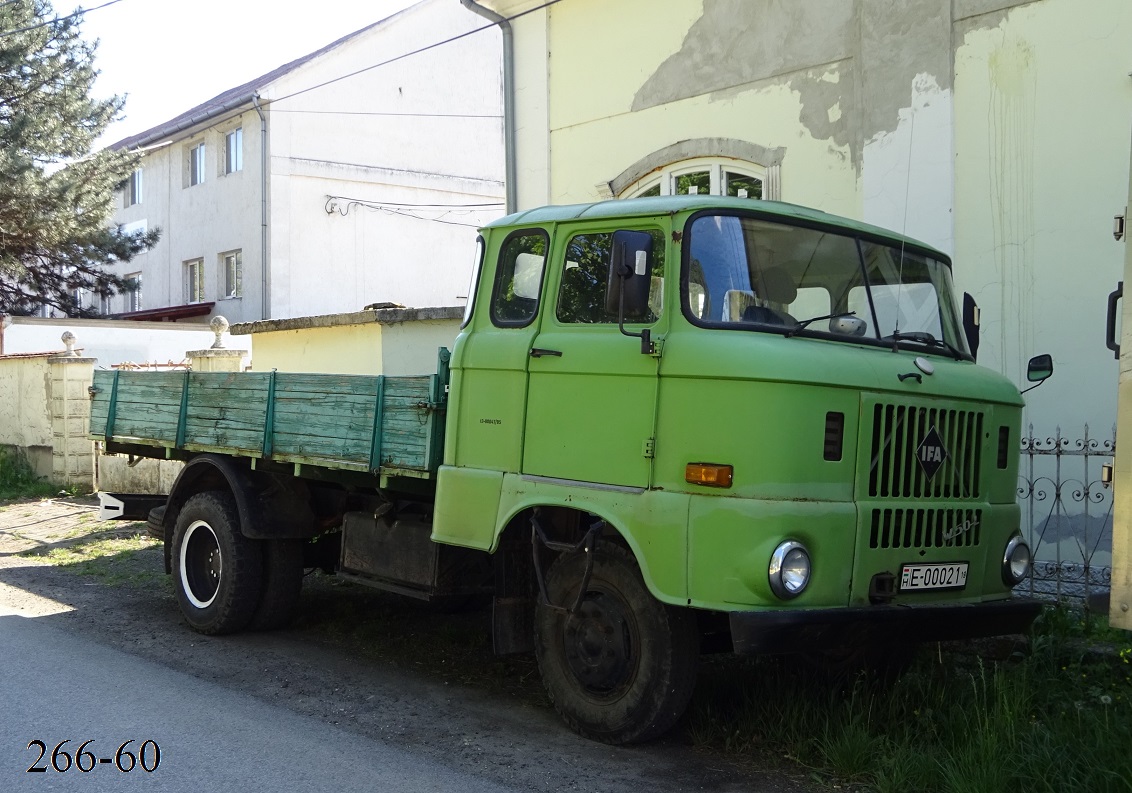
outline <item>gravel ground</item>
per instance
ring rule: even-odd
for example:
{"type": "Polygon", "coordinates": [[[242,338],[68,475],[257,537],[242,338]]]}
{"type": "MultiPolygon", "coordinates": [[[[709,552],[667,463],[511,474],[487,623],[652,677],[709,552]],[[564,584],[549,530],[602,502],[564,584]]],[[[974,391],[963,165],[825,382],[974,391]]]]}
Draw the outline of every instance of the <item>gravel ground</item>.
{"type": "Polygon", "coordinates": [[[191,632],[181,619],[156,541],[140,536],[145,524],[98,521],[94,499],[71,498],[0,504],[0,605],[139,657],[338,726],[349,731],[463,769],[482,779],[536,791],[817,791],[803,770],[772,757],[729,757],[695,747],[678,727],[670,737],[643,747],[610,747],[585,740],[566,730],[544,696],[532,658],[496,658],[491,654],[487,612],[481,609],[455,614],[439,613],[422,604],[317,575],[307,578],[299,617],[290,629],[210,638],[191,632]]]}

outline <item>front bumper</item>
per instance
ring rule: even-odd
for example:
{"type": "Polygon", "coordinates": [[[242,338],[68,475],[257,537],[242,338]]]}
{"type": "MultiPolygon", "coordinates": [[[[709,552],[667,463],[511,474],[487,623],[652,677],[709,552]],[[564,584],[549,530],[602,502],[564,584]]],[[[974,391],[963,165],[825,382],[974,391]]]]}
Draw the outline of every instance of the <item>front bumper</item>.
{"type": "Polygon", "coordinates": [[[1042,603],[1032,599],[1013,598],[985,603],[914,606],[910,605],[890,605],[837,609],[803,609],[730,613],[730,624],[734,653],[741,654],[785,653],[894,642],[909,643],[973,638],[1026,632],[1041,610],[1042,603]]]}

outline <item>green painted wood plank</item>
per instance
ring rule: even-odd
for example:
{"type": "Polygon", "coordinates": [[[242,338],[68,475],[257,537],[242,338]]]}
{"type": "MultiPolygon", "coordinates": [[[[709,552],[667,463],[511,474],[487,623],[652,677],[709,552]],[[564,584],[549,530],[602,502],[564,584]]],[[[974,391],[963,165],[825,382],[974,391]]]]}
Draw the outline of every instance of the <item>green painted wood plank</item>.
{"type": "Polygon", "coordinates": [[[327,458],[308,457],[300,454],[278,453],[272,458],[278,462],[296,463],[303,465],[311,465],[320,467],[356,471],[368,473],[368,463],[362,463],[346,460],[334,460],[327,458]]]}
{"type": "Polygon", "coordinates": [[[262,427],[265,415],[263,408],[241,406],[242,402],[221,406],[194,404],[190,402],[186,418],[190,421],[203,422],[214,422],[218,421],[231,422],[241,425],[262,427]]]}
{"type": "Polygon", "coordinates": [[[278,452],[295,454],[300,453],[312,456],[321,456],[352,460],[368,463],[370,452],[370,444],[368,439],[331,439],[316,435],[301,435],[293,434],[284,436],[277,435],[275,439],[275,447],[278,452]]]}
{"type": "Polygon", "coordinates": [[[261,454],[262,444],[262,431],[252,431],[229,428],[195,428],[190,424],[186,429],[185,445],[194,444],[221,446],[239,450],[244,453],[253,452],[257,455],[261,454]]]}

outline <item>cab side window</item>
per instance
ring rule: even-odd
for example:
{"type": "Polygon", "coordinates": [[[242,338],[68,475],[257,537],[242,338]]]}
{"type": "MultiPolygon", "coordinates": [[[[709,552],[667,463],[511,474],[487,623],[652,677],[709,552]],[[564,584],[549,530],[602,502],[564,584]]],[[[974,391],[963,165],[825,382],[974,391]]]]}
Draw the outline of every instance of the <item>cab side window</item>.
{"type": "Polygon", "coordinates": [[[504,242],[500,252],[492,301],[492,321],[497,327],[522,327],[530,324],[537,314],[548,245],[547,234],[540,230],[523,230],[511,234],[504,242]]]}
{"type": "MultiPolygon", "coordinates": [[[[608,288],[608,276],[612,253],[612,233],[589,233],[574,236],[567,246],[556,312],[557,319],[564,323],[618,323],[616,313],[606,311],[606,296],[608,288]]],[[[658,230],[648,230],[653,239],[652,252],[652,283],[649,299],[650,313],[640,321],[653,323],[660,315],[663,302],[663,282],[665,249],[663,234],[658,230]]]]}

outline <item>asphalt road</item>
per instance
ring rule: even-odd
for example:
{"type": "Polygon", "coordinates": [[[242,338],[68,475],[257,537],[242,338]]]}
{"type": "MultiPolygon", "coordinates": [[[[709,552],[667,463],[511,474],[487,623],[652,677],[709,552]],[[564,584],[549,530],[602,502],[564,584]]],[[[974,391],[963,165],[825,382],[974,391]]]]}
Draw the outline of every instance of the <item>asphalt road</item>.
{"type": "MultiPolygon", "coordinates": [[[[413,753],[364,738],[291,711],[55,629],[34,618],[0,607],[0,769],[1,790],[164,791],[300,791],[307,790],[364,791],[514,791],[413,753]],[[136,754],[141,743],[152,739],[160,748],[160,763],[149,773],[139,764],[126,774],[112,763],[100,763],[84,774],[73,763],[63,774],[50,767],[50,751],[64,738],[71,742],[62,748],[73,756],[83,741],[94,740],[86,749],[99,758],[113,758],[118,747],[131,737],[136,742],[125,749],[136,754]],[[31,740],[42,740],[49,753],[37,764],[48,771],[28,773],[41,751],[27,746],[31,740]]],[[[152,767],[155,757],[151,745],[146,748],[146,764],[152,767]]]]}

